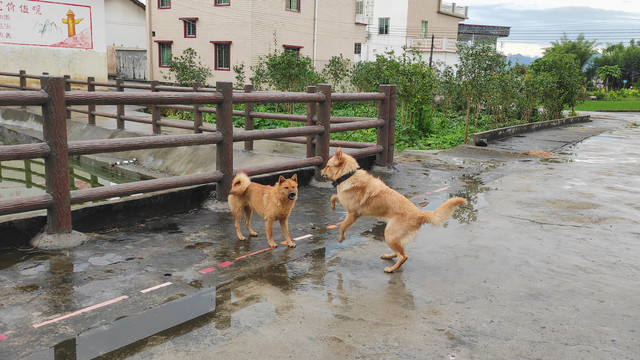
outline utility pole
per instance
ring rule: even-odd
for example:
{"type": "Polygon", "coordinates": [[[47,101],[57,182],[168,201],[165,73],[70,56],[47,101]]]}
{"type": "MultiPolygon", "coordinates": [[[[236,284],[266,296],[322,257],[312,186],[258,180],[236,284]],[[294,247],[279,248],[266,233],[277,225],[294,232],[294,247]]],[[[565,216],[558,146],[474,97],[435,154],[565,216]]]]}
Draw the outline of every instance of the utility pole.
{"type": "Polygon", "coordinates": [[[432,66],[432,61],[434,46],[434,40],[435,36],[436,35],[432,34],[431,43],[430,53],[429,64],[430,69],[432,66]]]}

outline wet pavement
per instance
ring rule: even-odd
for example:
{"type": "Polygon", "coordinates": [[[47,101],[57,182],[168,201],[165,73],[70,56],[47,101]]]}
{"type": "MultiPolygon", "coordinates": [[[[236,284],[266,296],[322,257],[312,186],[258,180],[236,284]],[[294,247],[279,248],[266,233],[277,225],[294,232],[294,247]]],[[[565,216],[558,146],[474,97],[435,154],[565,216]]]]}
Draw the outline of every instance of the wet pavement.
{"type": "MultiPolygon", "coordinates": [[[[462,196],[469,200],[442,229],[424,225],[416,241],[406,248],[409,259],[397,273],[385,274],[382,269],[390,263],[378,257],[389,250],[382,238],[384,224],[373,219],[360,219],[347,233],[346,241],[338,245],[336,224],[344,218],[344,210],[330,210],[329,197],[336,191],[327,183],[313,183],[300,189],[299,199],[288,225],[298,247],[268,249],[262,220],[256,215],[251,223],[260,236],[243,242],[235,240],[233,221],[225,203],[207,201],[201,210],[186,214],[148,220],[131,227],[90,234],[91,241],[76,248],[58,252],[18,251],[0,254],[0,359],[206,359],[217,358],[268,359],[277,358],[448,359],[635,359],[640,352],[640,261],[640,141],[639,114],[592,113],[594,122],[528,134],[493,143],[484,148],[462,146],[447,152],[409,151],[398,153],[394,168],[371,171],[419,206],[432,209],[451,196],[462,196]],[[545,159],[522,155],[526,151],[551,151],[556,157],[545,159]]],[[[277,225],[273,235],[282,241],[282,233],[277,225]]]]}

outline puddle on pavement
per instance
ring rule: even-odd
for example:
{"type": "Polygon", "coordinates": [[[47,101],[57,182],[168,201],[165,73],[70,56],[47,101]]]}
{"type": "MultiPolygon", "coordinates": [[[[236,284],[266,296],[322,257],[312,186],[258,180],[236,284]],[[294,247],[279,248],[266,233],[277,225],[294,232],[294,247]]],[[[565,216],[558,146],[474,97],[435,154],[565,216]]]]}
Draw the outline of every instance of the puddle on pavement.
{"type": "MultiPolygon", "coordinates": [[[[105,326],[90,329],[73,338],[67,339],[47,350],[28,356],[31,359],[124,359],[143,352],[176,338],[210,325],[221,331],[232,330],[239,320],[234,317],[265,323],[273,319],[291,306],[275,307],[271,313],[264,308],[272,309],[271,305],[263,301],[260,291],[262,285],[267,284],[282,292],[292,291],[297,284],[303,282],[322,282],[326,273],[326,248],[321,248],[312,251],[301,258],[275,265],[269,265],[241,275],[228,282],[203,290],[191,295],[178,294],[170,297],[161,305],[140,313],[121,317],[105,326]]],[[[202,282],[189,285],[202,289],[202,282]]]]}

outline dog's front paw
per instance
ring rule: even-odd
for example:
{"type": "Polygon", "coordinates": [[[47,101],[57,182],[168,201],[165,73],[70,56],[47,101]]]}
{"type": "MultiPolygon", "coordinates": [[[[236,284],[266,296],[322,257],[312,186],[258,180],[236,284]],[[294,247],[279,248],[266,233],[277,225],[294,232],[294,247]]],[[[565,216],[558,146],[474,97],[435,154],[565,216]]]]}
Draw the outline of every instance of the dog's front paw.
{"type": "Polygon", "coordinates": [[[278,246],[275,242],[271,243],[270,241],[269,246],[272,248],[276,248],[278,246]]]}
{"type": "Polygon", "coordinates": [[[255,232],[251,232],[250,235],[252,237],[257,237],[258,235],[259,234],[255,232]]]}
{"type": "Polygon", "coordinates": [[[384,272],[387,273],[391,273],[395,270],[391,267],[386,267],[385,269],[384,267],[384,272]]]}
{"type": "Polygon", "coordinates": [[[288,247],[291,248],[297,247],[296,246],[296,244],[294,243],[288,243],[288,247]]]}
{"type": "Polygon", "coordinates": [[[238,237],[239,242],[240,241],[243,241],[247,239],[243,236],[242,237],[238,237]]]}

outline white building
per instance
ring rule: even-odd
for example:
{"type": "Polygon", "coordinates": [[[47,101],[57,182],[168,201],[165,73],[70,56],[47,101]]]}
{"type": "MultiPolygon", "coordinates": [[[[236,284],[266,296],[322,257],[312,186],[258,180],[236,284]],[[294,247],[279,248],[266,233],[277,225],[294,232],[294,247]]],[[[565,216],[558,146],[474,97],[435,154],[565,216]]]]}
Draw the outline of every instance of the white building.
{"type": "Polygon", "coordinates": [[[457,50],[458,26],[459,22],[466,19],[468,8],[459,6],[454,3],[445,3],[440,0],[357,0],[356,5],[356,22],[366,24],[366,42],[355,45],[356,53],[356,61],[374,61],[377,54],[383,54],[389,51],[399,54],[403,52],[403,48],[421,50],[424,61],[441,62],[452,65],[458,62],[457,50]]]}

